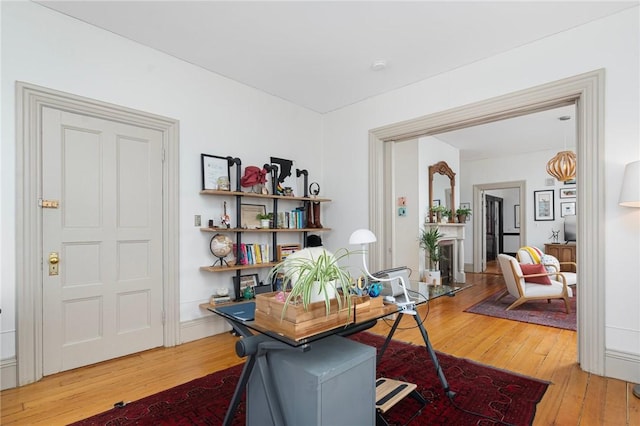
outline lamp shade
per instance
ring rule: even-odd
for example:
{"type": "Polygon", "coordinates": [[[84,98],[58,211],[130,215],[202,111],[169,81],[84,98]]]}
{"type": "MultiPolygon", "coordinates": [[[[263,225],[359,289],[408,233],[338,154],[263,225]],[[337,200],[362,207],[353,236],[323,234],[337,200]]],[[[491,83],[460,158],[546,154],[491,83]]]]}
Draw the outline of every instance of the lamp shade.
{"type": "Polygon", "coordinates": [[[576,154],[571,151],[561,151],[548,162],[546,167],[548,174],[556,178],[557,180],[562,182],[574,179],[576,175],[576,154]]]}
{"type": "Polygon", "coordinates": [[[640,207],[640,160],[626,165],[624,175],[622,187],[619,199],[619,203],[621,206],[632,207],[640,207]]]}
{"type": "Polygon", "coordinates": [[[358,229],[352,233],[349,239],[349,243],[354,245],[359,244],[367,244],[378,241],[374,233],[368,229],[358,229]]]}

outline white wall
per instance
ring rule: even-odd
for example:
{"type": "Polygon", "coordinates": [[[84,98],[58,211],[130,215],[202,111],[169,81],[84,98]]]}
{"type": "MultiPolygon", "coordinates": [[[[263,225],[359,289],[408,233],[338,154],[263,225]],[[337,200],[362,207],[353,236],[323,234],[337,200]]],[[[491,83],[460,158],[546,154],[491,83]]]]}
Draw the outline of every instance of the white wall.
{"type": "MultiPolygon", "coordinates": [[[[559,189],[566,186],[554,180],[554,186],[547,186],[546,182],[550,177],[546,171],[546,162],[558,152],[546,150],[524,155],[513,156],[506,158],[496,158],[463,162],[461,166],[464,171],[460,190],[470,198],[473,185],[498,183],[503,182],[524,180],[526,187],[526,207],[524,211],[527,233],[527,240],[523,243],[543,248],[544,244],[550,242],[551,230],[563,230],[563,223],[560,217],[560,210],[559,189]],[[554,190],[555,221],[534,221],[534,207],[533,192],[539,190],[554,190]]],[[[465,244],[465,259],[472,259],[473,237],[472,228],[468,228],[465,244]]],[[[505,224],[505,231],[513,227],[513,219],[511,215],[509,220],[505,224]]],[[[512,209],[512,204],[505,204],[504,208],[512,209]]]]}
{"type": "MultiPolygon", "coordinates": [[[[605,285],[606,303],[605,307],[606,347],[609,356],[614,352],[640,366],[640,312],[637,308],[640,297],[640,241],[640,212],[618,206],[617,199],[625,163],[640,159],[638,126],[639,62],[639,42],[638,7],[599,20],[469,65],[330,113],[325,116],[325,140],[327,152],[338,151],[344,154],[334,163],[335,168],[352,170],[351,186],[341,186],[341,179],[336,176],[326,176],[326,184],[337,206],[349,205],[350,214],[337,223],[331,236],[337,244],[344,244],[351,230],[368,225],[367,156],[369,130],[498,96],[602,68],[606,70],[604,176],[606,190],[605,221],[602,225],[606,255],[603,261],[607,280],[605,285]]],[[[640,368],[623,373],[628,377],[640,379],[640,368]]],[[[514,176],[505,176],[505,180],[513,180],[514,176]]]]}
{"type": "MultiPolygon", "coordinates": [[[[231,273],[207,273],[199,271],[199,267],[214,263],[208,248],[209,235],[194,227],[194,215],[201,214],[204,221],[211,217],[218,218],[222,209],[222,199],[200,196],[200,153],[242,158],[243,165],[263,165],[273,156],[296,160],[294,167],[308,169],[310,181],[319,181],[325,195],[330,193],[322,181],[322,117],[318,114],[204,70],[30,2],[2,2],[2,74],[1,79],[2,101],[2,133],[0,186],[1,213],[2,310],[0,330],[2,338],[0,360],[15,356],[15,289],[20,283],[15,283],[15,141],[15,82],[19,80],[180,120],[180,265],[181,321],[185,322],[203,316],[198,304],[207,300],[216,286],[231,286],[231,273]]],[[[260,271],[262,279],[267,271],[260,271]]]]}
{"type": "Polygon", "coordinates": [[[412,272],[410,278],[418,281],[420,270],[420,252],[417,248],[418,244],[418,223],[420,223],[421,211],[420,199],[417,184],[419,172],[418,151],[418,139],[394,143],[393,150],[393,176],[394,186],[391,206],[392,212],[395,244],[393,248],[392,265],[397,266],[408,266],[412,272]],[[406,197],[406,215],[401,217],[398,213],[398,197],[406,197]]]}

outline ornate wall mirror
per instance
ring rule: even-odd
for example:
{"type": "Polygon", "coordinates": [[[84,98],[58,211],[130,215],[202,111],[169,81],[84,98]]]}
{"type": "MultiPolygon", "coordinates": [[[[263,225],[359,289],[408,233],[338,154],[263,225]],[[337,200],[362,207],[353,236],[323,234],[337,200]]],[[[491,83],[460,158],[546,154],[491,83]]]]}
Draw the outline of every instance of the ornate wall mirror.
{"type": "MultiPolygon", "coordinates": [[[[455,211],[455,174],[453,171],[445,161],[441,161],[430,166],[428,171],[429,181],[429,212],[434,205],[434,200],[439,200],[440,204],[453,211],[455,211]]],[[[453,223],[453,214],[448,220],[453,223]]]]}

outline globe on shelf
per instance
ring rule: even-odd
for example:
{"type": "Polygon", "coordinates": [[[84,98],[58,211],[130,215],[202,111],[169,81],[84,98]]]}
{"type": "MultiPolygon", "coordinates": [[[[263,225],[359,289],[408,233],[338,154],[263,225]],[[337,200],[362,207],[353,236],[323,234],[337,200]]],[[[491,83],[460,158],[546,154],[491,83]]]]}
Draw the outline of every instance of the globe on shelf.
{"type": "Polygon", "coordinates": [[[229,265],[224,258],[229,255],[232,251],[233,245],[233,241],[227,236],[220,234],[216,234],[211,238],[210,243],[210,250],[212,254],[218,258],[212,266],[216,266],[218,263],[222,266],[229,266],[229,265]]]}

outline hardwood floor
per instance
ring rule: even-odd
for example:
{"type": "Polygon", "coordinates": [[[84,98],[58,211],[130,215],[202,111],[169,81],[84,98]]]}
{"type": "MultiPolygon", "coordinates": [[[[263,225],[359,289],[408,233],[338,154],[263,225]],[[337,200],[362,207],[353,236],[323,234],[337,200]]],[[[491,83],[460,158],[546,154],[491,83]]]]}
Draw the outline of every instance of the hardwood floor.
{"type": "MultiPolygon", "coordinates": [[[[452,297],[444,297],[430,302],[426,326],[435,349],[454,355],[552,382],[539,405],[533,425],[629,425],[640,425],[640,400],[632,395],[633,384],[589,374],[581,371],[576,361],[576,333],[571,331],[517,322],[461,312],[466,308],[498,290],[502,285],[500,276],[488,274],[467,274],[467,282],[473,286],[452,297]]],[[[1,425],[63,425],[109,409],[117,401],[132,401],[207,374],[243,362],[235,356],[234,345],[236,338],[226,333],[172,348],[161,348],[46,377],[37,383],[1,392],[1,425]]],[[[412,320],[406,323],[406,329],[398,330],[395,335],[397,339],[421,344],[421,335],[412,320]]],[[[382,321],[371,331],[386,335],[389,326],[382,321]]],[[[424,315],[426,306],[419,312],[424,315]]]]}

